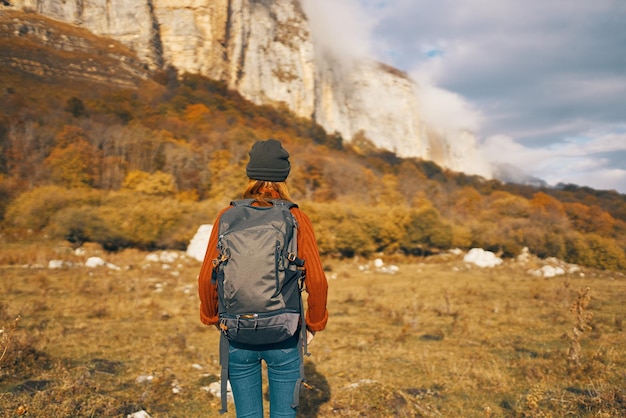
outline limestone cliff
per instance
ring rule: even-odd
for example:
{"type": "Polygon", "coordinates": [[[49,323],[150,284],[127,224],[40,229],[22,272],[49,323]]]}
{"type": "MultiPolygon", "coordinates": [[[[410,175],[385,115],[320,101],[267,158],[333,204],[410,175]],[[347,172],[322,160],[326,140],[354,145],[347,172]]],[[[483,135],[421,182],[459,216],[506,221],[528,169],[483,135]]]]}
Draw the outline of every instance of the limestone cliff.
{"type": "Polygon", "coordinates": [[[490,170],[479,156],[473,135],[466,133],[436,135],[421,120],[414,82],[400,72],[382,64],[371,62],[358,62],[347,69],[336,64],[333,59],[315,48],[307,19],[297,0],[12,0],[14,7],[24,8],[86,28],[96,34],[116,39],[133,49],[144,63],[154,69],[170,65],[182,72],[198,73],[223,81],[256,104],[284,104],[299,116],[314,119],[329,132],[338,132],[349,142],[357,132],[362,132],[376,145],[405,157],[420,157],[457,171],[490,177],[490,170]]]}

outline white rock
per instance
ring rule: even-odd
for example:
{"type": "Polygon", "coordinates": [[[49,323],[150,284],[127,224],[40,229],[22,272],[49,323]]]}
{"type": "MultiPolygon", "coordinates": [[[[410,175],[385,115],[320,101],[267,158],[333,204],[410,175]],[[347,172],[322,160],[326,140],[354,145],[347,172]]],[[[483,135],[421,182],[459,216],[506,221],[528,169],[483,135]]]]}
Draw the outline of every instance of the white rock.
{"type": "Polygon", "coordinates": [[[213,226],[214,225],[206,224],[200,226],[194,236],[191,240],[186,252],[188,256],[202,262],[204,258],[213,226]]]}
{"type": "Polygon", "coordinates": [[[504,261],[493,253],[494,252],[486,251],[480,248],[472,248],[464,257],[464,262],[469,263],[476,265],[480,267],[493,267],[501,264],[504,261]]]}
{"type": "Polygon", "coordinates": [[[529,247],[524,247],[519,254],[516,259],[519,263],[527,263],[530,259],[530,252],[528,248],[529,247]]]}
{"type": "Polygon", "coordinates": [[[173,263],[179,258],[179,254],[177,252],[173,251],[164,251],[159,254],[159,260],[164,263],[173,263]]]}
{"type": "Polygon", "coordinates": [[[379,383],[375,380],[367,379],[362,379],[357,382],[353,383],[352,383],[346,386],[347,389],[354,389],[364,385],[369,385],[379,383]]]}
{"type": "Polygon", "coordinates": [[[48,263],[48,268],[51,269],[59,269],[64,267],[65,266],[65,262],[62,260],[50,260],[48,263]]]}
{"type": "Polygon", "coordinates": [[[581,272],[581,270],[580,266],[573,264],[569,264],[567,272],[570,274],[577,273],[577,272],[581,272]]]}
{"type": "Polygon", "coordinates": [[[149,414],[145,411],[143,410],[141,410],[131,414],[127,414],[127,418],[151,418],[149,414]]]}
{"type": "Polygon", "coordinates": [[[546,265],[541,268],[542,274],[543,272],[543,277],[549,278],[550,277],[554,277],[560,275],[565,274],[565,271],[560,267],[555,267],[550,265],[546,265]]]}
{"type": "Polygon", "coordinates": [[[86,266],[92,268],[106,266],[106,261],[99,257],[93,256],[95,257],[90,257],[86,260],[85,265],[86,266]]]}
{"type": "MultiPolygon", "coordinates": [[[[218,380],[218,382],[214,382],[202,388],[204,390],[208,392],[214,396],[218,398],[221,398],[221,384],[218,380]]],[[[231,386],[229,380],[227,383],[227,398],[231,400],[232,400],[232,391],[231,386]]]]}
{"type": "Polygon", "coordinates": [[[536,277],[542,277],[549,278],[554,277],[565,274],[565,270],[562,267],[549,265],[545,265],[539,269],[531,270],[528,273],[536,277]]]}
{"type": "Polygon", "coordinates": [[[118,266],[111,263],[107,263],[107,268],[114,270],[118,270],[118,271],[122,269],[118,266]]]}
{"type": "Polygon", "coordinates": [[[93,256],[94,257],[89,257],[85,263],[85,266],[90,268],[105,267],[115,270],[122,270],[117,266],[111,263],[106,262],[106,261],[99,257],[93,256]]]}
{"type": "Polygon", "coordinates": [[[146,255],[145,260],[151,262],[158,262],[160,261],[159,256],[158,254],[154,253],[150,253],[146,255]]]}
{"type": "Polygon", "coordinates": [[[135,381],[140,384],[151,382],[154,378],[154,376],[150,375],[141,375],[137,377],[135,381]]]}

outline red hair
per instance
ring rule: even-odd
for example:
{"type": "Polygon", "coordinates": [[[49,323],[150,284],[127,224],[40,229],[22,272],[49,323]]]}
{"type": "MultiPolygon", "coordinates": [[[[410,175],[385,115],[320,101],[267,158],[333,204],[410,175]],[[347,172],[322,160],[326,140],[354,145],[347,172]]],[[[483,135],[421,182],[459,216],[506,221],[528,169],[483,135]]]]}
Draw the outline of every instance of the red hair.
{"type": "Polygon", "coordinates": [[[246,188],[243,194],[243,198],[252,198],[259,202],[264,206],[268,206],[272,204],[268,200],[277,199],[281,199],[290,201],[292,200],[285,182],[274,182],[250,179],[246,188]]]}

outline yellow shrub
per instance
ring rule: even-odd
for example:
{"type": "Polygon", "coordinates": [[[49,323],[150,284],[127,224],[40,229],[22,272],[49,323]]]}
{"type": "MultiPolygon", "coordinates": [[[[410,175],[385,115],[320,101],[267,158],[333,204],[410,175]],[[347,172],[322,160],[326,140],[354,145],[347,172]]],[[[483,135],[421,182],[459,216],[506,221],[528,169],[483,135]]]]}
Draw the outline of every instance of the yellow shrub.
{"type": "Polygon", "coordinates": [[[78,206],[86,204],[95,204],[100,199],[100,192],[88,189],[68,189],[57,186],[43,186],[24,193],[12,202],[7,209],[5,219],[8,225],[19,228],[28,229],[39,231],[49,224],[51,219],[57,211],[70,206],[78,206]]]}

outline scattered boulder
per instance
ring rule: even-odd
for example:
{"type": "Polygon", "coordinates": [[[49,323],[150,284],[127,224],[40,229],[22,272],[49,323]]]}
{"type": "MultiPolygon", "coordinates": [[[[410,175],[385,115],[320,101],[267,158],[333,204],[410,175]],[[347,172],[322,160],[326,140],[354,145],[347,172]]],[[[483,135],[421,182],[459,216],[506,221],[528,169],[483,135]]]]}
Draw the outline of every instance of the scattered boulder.
{"type": "Polygon", "coordinates": [[[578,273],[581,277],[585,275],[584,274],[579,266],[574,264],[570,264],[554,257],[549,257],[541,262],[545,263],[542,267],[535,269],[531,269],[527,271],[527,273],[536,277],[540,277],[549,278],[558,276],[566,274],[574,274],[578,273]]]}
{"type": "Polygon", "coordinates": [[[386,266],[381,258],[377,258],[372,262],[368,262],[368,264],[359,265],[359,270],[365,272],[369,272],[373,271],[377,273],[388,274],[393,275],[399,272],[399,267],[395,265],[386,266]]]}
{"type": "Polygon", "coordinates": [[[486,268],[490,268],[502,264],[503,260],[495,255],[493,252],[487,251],[480,248],[473,248],[465,255],[463,260],[464,262],[473,264],[479,267],[486,268]]]}
{"type": "Polygon", "coordinates": [[[63,260],[50,260],[48,263],[48,268],[51,269],[60,269],[65,267],[68,266],[68,263],[63,260]]]}
{"type": "Polygon", "coordinates": [[[202,262],[204,258],[206,251],[209,239],[212,231],[213,225],[206,224],[200,226],[194,236],[191,240],[186,252],[188,256],[202,262]]]}
{"type": "Polygon", "coordinates": [[[347,385],[346,388],[349,389],[355,389],[365,385],[369,385],[378,384],[379,382],[375,380],[369,379],[362,379],[358,381],[347,385]]]}
{"type": "Polygon", "coordinates": [[[546,265],[538,269],[532,269],[527,272],[533,276],[549,278],[565,274],[565,270],[560,267],[555,267],[550,265],[546,265]]]}
{"type": "Polygon", "coordinates": [[[90,268],[105,267],[115,270],[122,270],[117,266],[111,263],[109,263],[104,260],[100,257],[94,257],[96,256],[92,257],[89,257],[85,263],[85,266],[90,268]]]}
{"type": "Polygon", "coordinates": [[[140,384],[149,383],[153,381],[154,380],[154,376],[152,375],[140,375],[135,379],[136,383],[140,384]]]}
{"type": "Polygon", "coordinates": [[[151,417],[145,410],[141,410],[131,414],[127,414],[127,418],[151,418],[151,417]]]}
{"type": "Polygon", "coordinates": [[[183,389],[179,382],[176,380],[171,383],[171,389],[173,394],[178,394],[182,393],[183,389]]]}
{"type": "Polygon", "coordinates": [[[150,262],[173,263],[178,260],[180,256],[178,252],[174,251],[162,251],[150,253],[146,255],[145,260],[150,262]]]}
{"type": "Polygon", "coordinates": [[[531,254],[528,248],[529,247],[524,247],[516,258],[516,261],[519,263],[524,264],[528,263],[531,259],[531,254]]]}
{"type": "MultiPolygon", "coordinates": [[[[221,399],[221,383],[222,382],[218,381],[217,382],[213,382],[207,386],[203,387],[201,388],[215,397],[221,399]]],[[[227,382],[227,397],[229,400],[233,400],[232,390],[231,387],[230,382],[227,382]]]]}

